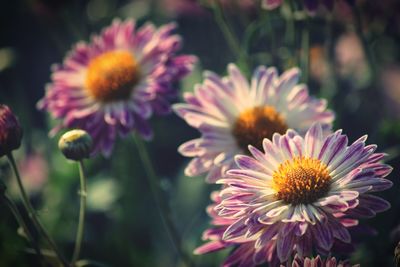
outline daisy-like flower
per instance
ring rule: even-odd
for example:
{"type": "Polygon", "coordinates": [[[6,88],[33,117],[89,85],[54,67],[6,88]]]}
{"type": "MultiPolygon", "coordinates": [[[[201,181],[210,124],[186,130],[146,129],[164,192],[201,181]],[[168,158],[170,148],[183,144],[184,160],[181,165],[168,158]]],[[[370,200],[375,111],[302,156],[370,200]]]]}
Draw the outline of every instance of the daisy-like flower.
{"type": "Polygon", "coordinates": [[[230,248],[234,250],[225,260],[221,265],[225,267],[234,266],[255,266],[267,262],[272,266],[279,266],[279,261],[276,255],[276,241],[273,240],[264,246],[257,249],[255,247],[255,242],[246,240],[242,241],[238,239],[232,242],[223,240],[223,234],[229,226],[235,222],[235,220],[219,216],[215,210],[215,207],[220,204],[221,200],[218,190],[211,194],[211,199],[215,202],[207,207],[207,212],[212,219],[211,223],[213,227],[204,231],[202,238],[204,240],[208,240],[208,242],[194,250],[194,254],[199,255],[214,252],[221,250],[230,248]]]}
{"type": "Polygon", "coordinates": [[[374,153],[377,145],[365,145],[366,135],[349,145],[347,136],[342,134],[341,130],[324,137],[321,125],[315,124],[307,132],[304,138],[292,130],[288,130],[285,135],[274,134],[272,141],[266,138],[263,142],[264,153],[252,146],[248,146],[252,156],[240,155],[235,158],[239,169],[228,170],[226,177],[218,181],[226,187],[221,192],[222,202],[217,208],[219,216],[236,221],[225,231],[223,239],[229,241],[246,239],[255,241],[255,248],[263,247],[272,240],[276,240],[277,254],[281,262],[286,262],[294,248],[301,257],[311,255],[314,248],[318,253],[326,255],[331,249],[335,241],[352,243],[349,227],[356,226],[359,218],[372,217],[390,207],[388,202],[369,193],[389,189],[393,182],[383,178],[391,172],[392,167],[379,162],[385,155],[381,153],[374,153]]]}
{"type": "Polygon", "coordinates": [[[208,172],[207,181],[213,183],[222,176],[226,170],[234,167],[234,155],[248,152],[247,148],[249,144],[261,149],[263,138],[271,138],[275,132],[283,134],[289,127],[303,134],[315,122],[320,122],[325,130],[330,129],[334,116],[332,112],[326,109],[327,104],[325,100],[316,99],[309,96],[307,86],[303,84],[298,84],[299,74],[299,68],[293,68],[278,76],[275,68],[258,67],[254,73],[250,84],[234,64],[229,64],[228,69],[228,76],[222,78],[211,72],[204,72],[205,79],[203,83],[195,87],[194,93],[186,93],[184,97],[187,103],[174,104],[173,108],[187,123],[201,132],[201,138],[191,140],[181,145],[178,150],[183,156],[194,157],[185,170],[186,176],[196,176],[208,172]]]}
{"type": "Polygon", "coordinates": [[[84,129],[92,136],[94,143],[94,152],[101,151],[107,156],[111,153],[114,142],[118,134],[124,136],[132,131],[136,131],[147,140],[151,138],[152,132],[147,121],[153,113],[160,114],[167,114],[170,110],[170,99],[176,97],[177,93],[174,83],[190,72],[195,61],[193,56],[183,55],[179,56],[175,55],[181,46],[181,40],[179,36],[174,34],[175,24],[168,24],[158,29],[149,23],[137,29],[135,20],[120,21],[116,19],[112,25],[104,29],[100,35],[93,36],[90,44],[79,42],[67,56],[62,64],[54,67],[52,77],[52,83],[46,88],[46,96],[39,103],[39,108],[49,111],[55,118],[64,120],[53,132],[63,127],[84,129]]]}
{"type": "Polygon", "coordinates": [[[338,262],[335,257],[329,257],[325,260],[321,259],[322,258],[318,255],[317,257],[313,258],[301,258],[296,255],[295,258],[291,264],[285,266],[281,264],[281,267],[358,267],[361,265],[351,265],[348,260],[344,261],[340,261],[338,262]]]}

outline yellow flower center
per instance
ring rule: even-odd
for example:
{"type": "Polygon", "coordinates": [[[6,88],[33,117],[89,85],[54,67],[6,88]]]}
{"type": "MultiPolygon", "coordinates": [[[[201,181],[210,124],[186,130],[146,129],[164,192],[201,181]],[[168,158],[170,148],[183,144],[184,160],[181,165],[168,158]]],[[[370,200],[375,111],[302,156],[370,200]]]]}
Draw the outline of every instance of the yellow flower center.
{"type": "Polygon", "coordinates": [[[99,101],[104,102],[116,101],[128,99],[135,84],[136,85],[140,78],[140,71],[137,63],[132,53],[125,51],[111,51],[102,54],[92,59],[89,64],[87,71],[85,85],[90,96],[99,101]]]}
{"type": "Polygon", "coordinates": [[[240,114],[235,123],[233,130],[233,134],[239,147],[246,151],[248,150],[248,145],[250,144],[262,150],[262,142],[264,138],[270,139],[274,133],[278,133],[282,134],[286,132],[287,128],[288,128],[285,122],[278,112],[271,106],[264,106],[262,107],[257,107],[246,110],[240,114]]]}
{"type": "Polygon", "coordinates": [[[317,159],[301,157],[297,157],[295,158],[281,163],[277,170],[273,174],[273,187],[276,192],[276,197],[289,204],[309,204],[324,196],[329,191],[331,180],[327,166],[317,159]]]}

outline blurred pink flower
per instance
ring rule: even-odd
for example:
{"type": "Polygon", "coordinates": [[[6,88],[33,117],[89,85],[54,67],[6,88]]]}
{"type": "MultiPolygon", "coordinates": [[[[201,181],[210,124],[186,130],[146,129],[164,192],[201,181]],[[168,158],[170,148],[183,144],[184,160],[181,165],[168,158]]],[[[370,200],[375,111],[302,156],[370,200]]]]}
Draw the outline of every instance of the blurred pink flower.
{"type": "Polygon", "coordinates": [[[348,1],[340,1],[340,0],[335,3],[335,7],[333,11],[333,17],[336,18],[337,21],[342,24],[349,24],[353,23],[353,17],[352,4],[349,4],[348,1]]]}
{"type": "Polygon", "coordinates": [[[263,0],[262,3],[263,8],[270,10],[274,9],[280,6],[283,2],[283,0],[263,0]]]}
{"type": "Polygon", "coordinates": [[[217,1],[218,1],[225,10],[230,12],[239,10],[242,11],[249,11],[253,10],[256,6],[256,1],[252,0],[212,0],[205,1],[203,5],[199,4],[199,1],[193,0],[161,0],[160,3],[161,8],[168,14],[176,16],[201,16],[207,14],[207,10],[206,7],[210,7],[217,1]]]}
{"type": "Polygon", "coordinates": [[[338,40],[335,49],[336,65],[338,73],[342,76],[345,77],[351,76],[357,80],[365,79],[365,74],[368,73],[368,67],[363,49],[362,44],[360,40],[356,34],[352,32],[349,32],[342,35],[338,40]]]}
{"type": "MultiPolygon", "coordinates": [[[[39,193],[48,181],[49,167],[47,162],[44,156],[41,152],[32,152],[25,155],[19,160],[17,164],[19,169],[23,184],[26,190],[29,195],[34,195],[39,193]]],[[[18,191],[17,185],[15,179],[11,179],[10,190],[13,195],[16,195],[18,191]]]]}
{"type": "Polygon", "coordinates": [[[383,88],[383,95],[386,106],[389,110],[388,114],[390,114],[396,118],[400,118],[400,66],[396,65],[394,66],[386,67],[382,72],[381,77],[383,88]]]}
{"type": "Polygon", "coordinates": [[[191,15],[199,16],[203,15],[206,13],[204,8],[195,0],[162,0],[158,3],[160,3],[161,10],[162,9],[168,14],[175,16],[183,15],[184,16],[193,16],[191,15]]]}
{"type": "Polygon", "coordinates": [[[329,75],[329,67],[326,56],[325,55],[324,47],[321,45],[316,45],[310,48],[310,73],[311,77],[319,82],[321,82],[326,81],[329,75]]]}

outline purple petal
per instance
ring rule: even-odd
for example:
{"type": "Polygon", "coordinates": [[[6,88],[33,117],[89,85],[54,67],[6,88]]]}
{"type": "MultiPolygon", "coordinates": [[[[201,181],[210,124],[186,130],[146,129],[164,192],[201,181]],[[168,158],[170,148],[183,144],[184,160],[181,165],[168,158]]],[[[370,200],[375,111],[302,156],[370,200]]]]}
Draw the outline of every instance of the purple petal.
{"type": "Polygon", "coordinates": [[[363,194],[365,195],[360,196],[360,206],[364,206],[376,212],[382,212],[387,210],[391,207],[390,203],[383,199],[379,197],[367,194],[363,194]]]}
{"type": "Polygon", "coordinates": [[[294,242],[294,236],[293,234],[289,234],[283,237],[278,237],[277,242],[277,255],[281,262],[286,262],[288,259],[293,250],[294,242]]]}
{"type": "Polygon", "coordinates": [[[195,249],[193,253],[196,255],[200,255],[208,253],[213,252],[226,248],[227,246],[226,242],[220,241],[211,241],[213,242],[209,242],[195,249]]]}
{"type": "Polygon", "coordinates": [[[228,227],[224,233],[223,238],[223,240],[228,241],[234,241],[235,239],[242,238],[245,234],[247,230],[247,226],[245,224],[245,219],[240,219],[228,227]]]}
{"type": "Polygon", "coordinates": [[[265,171],[265,167],[259,162],[253,158],[243,155],[239,155],[235,156],[235,161],[238,166],[242,169],[248,169],[256,171],[265,171]]]}
{"type": "Polygon", "coordinates": [[[322,135],[323,137],[321,125],[319,123],[315,123],[307,132],[305,136],[305,142],[306,156],[308,156],[312,158],[317,157],[318,153],[320,153],[321,146],[322,140],[322,135]]]}
{"type": "Polygon", "coordinates": [[[179,153],[180,153],[185,156],[189,157],[193,157],[199,155],[199,153],[203,150],[197,146],[200,144],[201,139],[194,139],[189,141],[188,141],[179,146],[178,149],[179,153]]]}

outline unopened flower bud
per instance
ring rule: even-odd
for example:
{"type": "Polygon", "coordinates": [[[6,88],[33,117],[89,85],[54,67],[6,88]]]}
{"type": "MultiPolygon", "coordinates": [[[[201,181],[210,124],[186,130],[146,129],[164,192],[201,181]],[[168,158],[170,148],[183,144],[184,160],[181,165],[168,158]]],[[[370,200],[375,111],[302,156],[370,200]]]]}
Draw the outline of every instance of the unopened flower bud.
{"type": "Polygon", "coordinates": [[[78,161],[89,157],[91,152],[92,144],[92,139],[86,131],[77,129],[69,131],[62,135],[59,141],[58,146],[61,151],[67,159],[78,161]]]}
{"type": "Polygon", "coordinates": [[[23,133],[17,118],[12,112],[10,108],[5,105],[0,105],[0,157],[1,157],[20,147],[23,133]]]}

